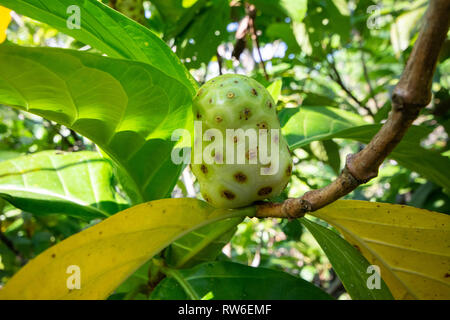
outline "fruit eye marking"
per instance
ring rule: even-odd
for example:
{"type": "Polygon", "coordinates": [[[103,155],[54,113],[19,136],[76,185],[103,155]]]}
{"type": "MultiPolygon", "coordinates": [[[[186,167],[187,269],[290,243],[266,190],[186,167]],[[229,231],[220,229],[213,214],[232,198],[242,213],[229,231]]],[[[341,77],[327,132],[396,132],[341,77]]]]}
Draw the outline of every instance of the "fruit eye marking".
{"type": "Polygon", "coordinates": [[[271,193],[272,191],[272,187],[268,186],[269,187],[264,187],[260,189],[259,188],[258,195],[261,196],[265,196],[271,193]]]}
{"type": "Polygon", "coordinates": [[[256,90],[257,89],[252,88],[252,95],[257,96],[258,94],[256,90]]]}
{"type": "Polygon", "coordinates": [[[201,119],[202,116],[201,115],[198,111],[196,115],[197,119],[201,119]]]}
{"type": "Polygon", "coordinates": [[[265,122],[260,122],[262,123],[258,123],[257,126],[259,129],[267,129],[268,127],[267,123],[265,122]]]}
{"type": "Polygon", "coordinates": [[[221,120],[223,120],[221,116],[216,116],[215,119],[215,121],[219,123],[223,121],[221,120]]]}
{"type": "Polygon", "coordinates": [[[234,174],[234,177],[237,182],[242,183],[246,182],[247,181],[247,177],[244,173],[240,172],[238,172],[234,174]]]}
{"type": "Polygon", "coordinates": [[[227,93],[227,98],[230,99],[234,98],[235,96],[235,94],[234,93],[230,91],[230,92],[227,93]]]}
{"type": "Polygon", "coordinates": [[[266,103],[269,108],[272,108],[272,104],[271,101],[267,101],[267,103],[266,103]]]}
{"type": "Polygon", "coordinates": [[[207,167],[203,164],[200,168],[202,172],[206,175],[208,172],[208,171],[207,167]]]}
{"type": "Polygon", "coordinates": [[[290,176],[292,172],[292,166],[293,165],[289,164],[286,170],[287,177],[288,176],[290,176]]]}
{"type": "Polygon", "coordinates": [[[232,191],[227,190],[223,190],[221,193],[222,197],[224,197],[229,200],[233,200],[236,196],[235,195],[232,191]]]}
{"type": "MultiPolygon", "coordinates": [[[[245,120],[248,120],[251,114],[251,110],[247,108],[245,109],[244,109],[242,113],[243,115],[245,120]]],[[[240,119],[242,119],[242,115],[241,114],[240,119]]]]}

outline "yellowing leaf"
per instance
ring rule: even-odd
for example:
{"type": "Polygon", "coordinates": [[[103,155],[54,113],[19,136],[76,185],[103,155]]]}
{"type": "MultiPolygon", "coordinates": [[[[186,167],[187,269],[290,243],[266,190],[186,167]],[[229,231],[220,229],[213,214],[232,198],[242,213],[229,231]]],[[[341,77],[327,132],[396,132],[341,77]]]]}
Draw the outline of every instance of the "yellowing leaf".
{"type": "Polygon", "coordinates": [[[170,243],[193,229],[224,218],[249,215],[254,214],[254,209],[250,208],[239,210],[216,209],[204,202],[198,200],[187,199],[170,199],[158,200],[138,205],[118,213],[98,224],[70,237],[58,244],[48,249],[26,265],[15,275],[11,278],[0,292],[0,299],[103,299],[109,296],[115,288],[144,263],[170,243]],[[73,288],[75,277],[77,268],[80,272],[80,289],[73,288]]]}
{"type": "Polygon", "coordinates": [[[2,43],[5,41],[6,37],[6,30],[11,20],[11,18],[10,14],[11,10],[7,8],[0,6],[0,43],[2,43]]]}
{"type": "Polygon", "coordinates": [[[381,270],[381,275],[396,299],[450,299],[450,216],[443,214],[407,206],[363,201],[341,200],[311,214],[328,222],[340,230],[346,239],[361,251],[364,256],[374,265],[378,265],[381,270]]]}

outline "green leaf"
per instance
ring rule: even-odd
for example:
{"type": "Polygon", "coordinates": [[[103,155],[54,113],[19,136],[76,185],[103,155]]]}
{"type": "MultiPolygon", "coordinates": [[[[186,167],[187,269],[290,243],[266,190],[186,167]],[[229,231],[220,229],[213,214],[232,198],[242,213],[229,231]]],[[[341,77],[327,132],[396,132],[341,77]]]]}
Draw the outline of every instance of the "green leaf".
{"type": "Polygon", "coordinates": [[[369,289],[367,283],[369,277],[373,274],[367,272],[370,263],[350,244],[334,232],[318,224],[304,218],[300,219],[300,221],[312,234],[326,254],[332,265],[336,273],[339,277],[347,291],[353,299],[374,300],[385,299],[393,299],[392,295],[383,280],[380,278],[380,288],[369,289]]]}
{"type": "Polygon", "coordinates": [[[89,220],[96,218],[104,218],[127,207],[125,201],[118,196],[114,189],[113,178],[113,169],[110,161],[101,157],[98,153],[88,151],[73,153],[65,153],[57,151],[46,151],[24,156],[0,162],[0,196],[16,207],[34,214],[43,215],[59,213],[89,220]]]}
{"type": "Polygon", "coordinates": [[[420,19],[421,19],[427,7],[420,7],[416,9],[405,13],[396,18],[395,22],[391,24],[390,34],[392,46],[395,53],[398,55],[407,48],[409,47],[411,38],[414,33],[418,31],[420,19]]]}
{"type": "Polygon", "coordinates": [[[327,163],[333,168],[334,172],[338,175],[340,172],[340,166],[341,160],[340,162],[339,146],[334,141],[330,139],[331,140],[326,140],[322,141],[325,151],[327,155],[327,163]]]}
{"type": "Polygon", "coordinates": [[[281,79],[277,79],[277,80],[270,84],[267,88],[267,89],[274,100],[276,105],[278,103],[279,97],[281,93],[282,85],[282,81],[281,79]]]}
{"type": "Polygon", "coordinates": [[[307,5],[308,1],[306,0],[280,0],[280,5],[292,20],[293,21],[297,22],[301,22],[305,16],[307,11],[307,5]]]}
{"type": "Polygon", "coordinates": [[[360,116],[353,113],[335,108],[327,107],[312,107],[304,106],[306,107],[283,109],[280,113],[279,117],[282,125],[282,133],[286,138],[291,149],[297,148],[308,144],[313,141],[328,139],[332,138],[335,133],[351,127],[365,125],[366,123],[360,116]]]}
{"type": "Polygon", "coordinates": [[[330,139],[331,140],[315,141],[311,142],[310,147],[312,152],[319,160],[324,162],[331,166],[331,167],[336,174],[340,174],[340,160],[339,147],[334,141],[330,139]]]}
{"type": "Polygon", "coordinates": [[[166,263],[174,268],[184,268],[193,266],[201,262],[215,260],[220,253],[225,244],[231,239],[235,232],[238,224],[242,222],[242,218],[233,218],[231,219],[227,219],[205,226],[182,237],[170,245],[166,251],[166,263]]]}
{"type": "Polygon", "coordinates": [[[190,116],[191,95],[188,90],[179,82],[147,64],[125,60],[114,59],[76,51],[46,48],[26,48],[4,45],[0,47],[0,103],[13,106],[41,116],[69,127],[96,143],[118,165],[122,184],[135,203],[167,196],[177,181],[181,166],[171,162],[171,152],[175,142],[170,141],[172,132],[176,129],[188,127],[190,116]]]}
{"type": "MultiPolygon", "coordinates": [[[[355,140],[367,144],[371,139],[380,129],[382,125],[369,125],[364,122],[361,117],[352,113],[334,108],[328,107],[303,107],[297,108],[283,109],[279,115],[282,126],[282,132],[285,136],[291,149],[298,148],[309,144],[313,141],[319,141],[328,140],[332,138],[338,138],[355,140]]],[[[450,191],[450,176],[441,173],[446,171],[450,165],[450,159],[430,150],[425,149],[420,146],[420,141],[428,135],[432,131],[427,128],[419,126],[412,126],[405,135],[400,143],[389,156],[391,158],[397,161],[402,165],[411,170],[415,171],[450,191]]]]}
{"type": "Polygon", "coordinates": [[[183,34],[196,17],[207,2],[207,0],[191,0],[189,4],[185,1],[177,0],[154,0],[152,2],[160,13],[164,20],[165,27],[164,38],[169,40],[183,34]]]}
{"type": "Polygon", "coordinates": [[[255,215],[255,211],[253,207],[236,210],[216,209],[200,200],[185,198],[158,200],[138,205],[118,213],[91,227],[76,234],[53,246],[29,262],[7,282],[5,286],[0,290],[0,299],[105,299],[126,279],[138,268],[172,242],[187,233],[198,228],[222,219],[255,215]],[[73,280],[74,271],[66,273],[69,266],[78,266],[81,273],[80,282],[80,289],[72,290],[67,287],[68,280],[73,280]]]}
{"type": "Polygon", "coordinates": [[[214,55],[216,55],[217,48],[227,34],[226,28],[229,15],[229,8],[228,1],[224,0],[213,0],[211,6],[207,7],[197,15],[190,26],[182,34],[182,36],[177,37],[177,55],[184,60],[185,64],[188,68],[199,68],[202,63],[208,63],[214,55]]]}
{"type": "Polygon", "coordinates": [[[280,39],[284,41],[288,47],[286,53],[288,54],[292,53],[296,53],[300,51],[300,47],[298,45],[291,26],[285,23],[272,23],[267,27],[266,31],[266,35],[274,40],[280,39]]]}
{"type": "Polygon", "coordinates": [[[209,262],[197,266],[191,269],[178,270],[174,269],[166,269],[166,274],[170,277],[163,280],[152,292],[151,299],[200,299],[211,292],[212,299],[241,300],[273,300],[296,299],[331,299],[330,296],[312,284],[306,281],[283,272],[264,268],[255,268],[236,263],[228,262],[209,262]]]}
{"type": "Polygon", "coordinates": [[[130,59],[148,63],[161,72],[176,79],[181,83],[194,95],[196,90],[196,83],[172,51],[158,36],[148,29],[96,0],[52,0],[51,6],[40,0],[0,0],[0,4],[26,16],[45,23],[72,37],[93,47],[112,57],[130,59]],[[67,22],[72,13],[67,13],[69,7],[75,5],[80,8],[81,29],[67,27],[67,22]]]}
{"type": "Polygon", "coordinates": [[[19,152],[11,150],[0,150],[0,162],[3,161],[11,159],[18,157],[23,154],[19,152]]]}

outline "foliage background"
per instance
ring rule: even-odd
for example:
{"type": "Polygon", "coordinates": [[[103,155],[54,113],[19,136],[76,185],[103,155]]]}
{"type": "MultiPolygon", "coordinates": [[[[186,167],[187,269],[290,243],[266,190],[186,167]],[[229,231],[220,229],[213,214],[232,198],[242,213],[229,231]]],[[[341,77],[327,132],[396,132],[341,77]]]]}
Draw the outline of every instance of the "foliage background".
{"type": "MultiPolygon", "coordinates": [[[[254,77],[266,86],[279,78],[283,82],[278,109],[329,106],[361,115],[367,123],[383,123],[390,109],[390,94],[398,79],[416,38],[427,1],[396,1],[384,0],[377,3],[365,0],[302,1],[290,0],[252,0],[256,7],[255,30],[260,51],[249,33],[245,38],[245,47],[238,59],[234,56],[241,43],[235,38],[239,23],[246,15],[245,8],[239,1],[215,0],[156,0],[142,2],[143,10],[130,12],[126,6],[117,8],[151,29],[168,43],[200,84],[222,73],[239,73],[254,77]],[[367,8],[379,4],[380,14],[375,20],[367,8]]],[[[235,235],[223,248],[221,259],[286,271],[318,285],[337,298],[345,299],[349,298],[326,257],[312,236],[298,221],[245,219],[237,228],[235,235]]],[[[18,209],[0,199],[0,285],[5,282],[26,262],[50,246],[95,223],[61,215],[37,216],[18,209]]],[[[97,149],[90,141],[65,127],[31,114],[3,106],[0,110],[0,162],[21,155],[47,150],[76,151],[97,149]]],[[[345,198],[403,204],[445,213],[449,213],[450,199],[446,190],[420,173],[390,158],[380,169],[379,176],[345,198]]],[[[314,141],[295,151],[295,165],[292,179],[282,198],[299,196],[309,190],[322,187],[330,183],[343,167],[346,155],[357,151],[363,146],[362,141],[338,138],[314,141]]],[[[450,43],[447,39],[433,83],[433,100],[414,123],[428,128],[430,132],[419,142],[423,148],[449,156],[448,135],[450,127],[449,107],[450,65],[449,53],[450,43]]],[[[13,13],[13,19],[7,31],[7,41],[26,46],[46,46],[77,49],[96,52],[92,48],[71,38],[44,24],[13,13]]],[[[172,197],[201,197],[195,179],[190,170],[186,167],[172,193],[172,197]]],[[[131,298],[146,298],[145,293],[138,291],[131,298]]]]}

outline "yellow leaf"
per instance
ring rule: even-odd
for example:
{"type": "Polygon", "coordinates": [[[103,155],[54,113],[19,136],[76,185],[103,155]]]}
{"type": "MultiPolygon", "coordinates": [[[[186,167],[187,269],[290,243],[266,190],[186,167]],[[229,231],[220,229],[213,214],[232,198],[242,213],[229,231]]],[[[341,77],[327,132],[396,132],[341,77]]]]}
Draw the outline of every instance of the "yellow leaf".
{"type": "Polygon", "coordinates": [[[116,214],[100,223],[72,236],[58,244],[48,249],[23,267],[18,273],[11,278],[0,292],[0,299],[105,299],[112,293],[114,289],[145,262],[173,241],[190,231],[194,229],[218,220],[231,217],[250,215],[254,214],[254,208],[235,210],[216,209],[201,200],[187,199],[170,199],[158,200],[138,205],[116,214]],[[77,281],[72,277],[77,275],[74,270],[79,270],[80,280],[80,289],[74,289],[73,284],[77,281]]]}
{"type": "Polygon", "coordinates": [[[0,6],[0,43],[2,43],[5,41],[6,37],[6,30],[11,20],[11,18],[10,14],[11,10],[7,8],[0,6]]]}
{"type": "Polygon", "coordinates": [[[378,265],[381,270],[381,275],[396,299],[450,299],[450,219],[448,215],[407,206],[363,201],[341,200],[311,214],[328,222],[340,230],[346,239],[361,251],[364,256],[374,265],[378,265]]]}

